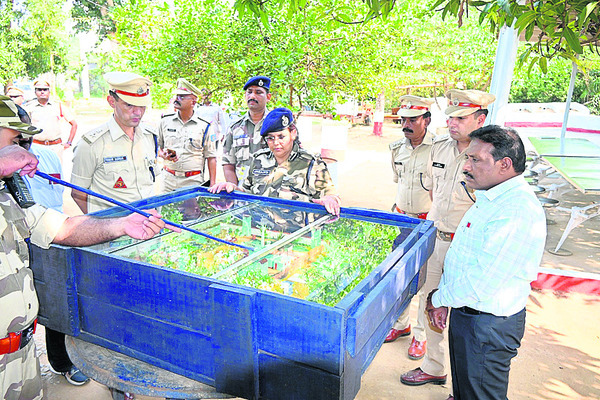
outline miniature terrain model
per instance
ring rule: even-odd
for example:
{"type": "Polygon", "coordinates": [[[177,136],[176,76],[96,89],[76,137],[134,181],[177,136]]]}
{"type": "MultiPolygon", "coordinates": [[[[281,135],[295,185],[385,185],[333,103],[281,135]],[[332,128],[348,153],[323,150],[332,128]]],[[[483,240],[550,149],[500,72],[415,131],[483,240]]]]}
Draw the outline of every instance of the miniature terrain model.
{"type": "MultiPolygon", "coordinates": [[[[54,246],[49,250],[32,249],[32,261],[40,302],[40,322],[50,327],[213,386],[219,391],[251,399],[353,399],[360,387],[360,377],[375,355],[391,325],[423,283],[424,275],[421,270],[432,250],[435,230],[431,222],[372,210],[343,208],[340,219],[328,214],[318,205],[236,193],[217,196],[195,187],[132,203],[141,208],[157,208],[165,218],[242,247],[230,245],[188,232],[176,233],[168,231],[147,241],[120,239],[107,244],[85,248],[54,246]]],[[[97,213],[99,217],[120,215],[124,212],[116,208],[97,213]]]]}

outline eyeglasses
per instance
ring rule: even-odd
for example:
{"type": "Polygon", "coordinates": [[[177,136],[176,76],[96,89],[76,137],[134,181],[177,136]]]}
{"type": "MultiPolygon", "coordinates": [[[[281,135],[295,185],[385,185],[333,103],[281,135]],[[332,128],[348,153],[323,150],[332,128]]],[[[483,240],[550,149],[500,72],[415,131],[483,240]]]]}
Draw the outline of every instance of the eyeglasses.
{"type": "Polygon", "coordinates": [[[35,91],[40,91],[42,92],[49,91],[49,88],[35,88],[35,91]]]}

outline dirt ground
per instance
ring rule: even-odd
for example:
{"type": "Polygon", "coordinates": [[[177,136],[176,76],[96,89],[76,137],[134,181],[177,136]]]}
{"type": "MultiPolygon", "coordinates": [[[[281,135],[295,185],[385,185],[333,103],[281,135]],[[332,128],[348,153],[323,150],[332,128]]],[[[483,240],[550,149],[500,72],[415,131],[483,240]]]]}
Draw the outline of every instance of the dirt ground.
{"type": "MultiPolygon", "coordinates": [[[[600,399],[600,328],[598,320],[600,313],[600,297],[576,293],[561,293],[546,290],[532,292],[529,299],[526,332],[518,356],[513,360],[509,392],[510,399],[600,399]]],[[[402,137],[399,126],[385,124],[382,137],[373,136],[371,127],[355,127],[350,130],[344,160],[337,163],[338,183],[344,206],[371,208],[389,210],[394,200],[395,186],[392,181],[388,144],[402,137]]],[[[406,356],[410,338],[404,338],[390,344],[384,344],[362,378],[361,389],[356,398],[360,400],[445,399],[452,392],[450,378],[444,386],[427,385],[419,387],[405,386],[398,381],[401,374],[420,365],[420,361],[412,361],[406,356]]],[[[545,252],[542,267],[600,274],[600,218],[595,218],[574,229],[563,247],[574,252],[571,257],[561,257],[545,252]]],[[[95,382],[79,387],[69,385],[64,378],[49,372],[43,336],[43,326],[36,334],[47,400],[111,400],[108,388],[95,382]]],[[[102,103],[93,103],[76,109],[80,128],[78,136],[107,119],[110,110],[102,103]]],[[[558,189],[562,207],[581,206],[600,202],[600,196],[585,195],[569,189],[568,185],[558,189]]],[[[557,223],[549,226],[547,247],[555,247],[569,219],[568,213],[555,209],[547,209],[548,216],[557,223]]],[[[304,142],[308,148],[320,148],[321,122],[314,120],[312,139],[304,142]]],[[[75,205],[66,192],[65,212],[72,214],[78,213],[75,205]]],[[[65,176],[69,176],[71,155],[70,151],[65,154],[65,176]]],[[[562,178],[551,176],[539,184],[563,183],[562,178]]],[[[159,111],[152,111],[145,119],[150,122],[158,121],[159,111]]],[[[411,306],[412,321],[416,320],[416,301],[411,306]]],[[[139,399],[151,399],[140,395],[139,399]]]]}

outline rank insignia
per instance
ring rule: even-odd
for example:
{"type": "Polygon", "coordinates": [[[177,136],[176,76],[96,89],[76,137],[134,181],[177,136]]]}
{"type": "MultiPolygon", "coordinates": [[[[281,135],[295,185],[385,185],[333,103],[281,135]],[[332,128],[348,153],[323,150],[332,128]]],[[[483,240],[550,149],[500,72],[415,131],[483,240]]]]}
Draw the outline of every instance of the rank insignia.
{"type": "Polygon", "coordinates": [[[127,188],[127,187],[122,178],[123,177],[119,177],[115,184],[114,184],[113,188],[119,188],[119,189],[123,188],[127,188]]]}

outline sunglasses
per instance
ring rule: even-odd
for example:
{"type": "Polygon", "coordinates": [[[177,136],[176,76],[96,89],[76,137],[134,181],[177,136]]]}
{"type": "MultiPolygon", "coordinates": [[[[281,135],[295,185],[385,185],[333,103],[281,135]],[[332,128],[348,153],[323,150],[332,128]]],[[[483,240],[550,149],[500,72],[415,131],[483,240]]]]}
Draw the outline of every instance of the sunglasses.
{"type": "Polygon", "coordinates": [[[35,91],[40,91],[42,92],[49,91],[49,88],[35,88],[35,91]]]}

